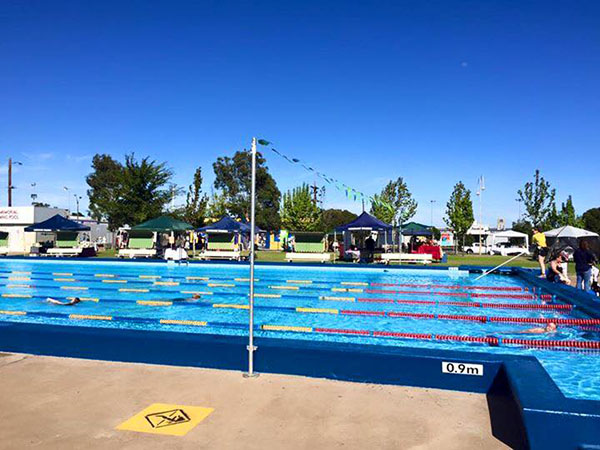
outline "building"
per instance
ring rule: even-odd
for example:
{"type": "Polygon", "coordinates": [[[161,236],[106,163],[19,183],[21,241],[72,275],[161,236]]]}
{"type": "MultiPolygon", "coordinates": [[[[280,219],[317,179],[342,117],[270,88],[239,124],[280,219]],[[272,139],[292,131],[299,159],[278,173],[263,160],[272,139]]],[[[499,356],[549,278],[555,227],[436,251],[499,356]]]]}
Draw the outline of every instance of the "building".
{"type": "Polygon", "coordinates": [[[4,207],[0,208],[0,231],[8,232],[8,249],[9,253],[28,253],[31,247],[37,242],[54,241],[54,233],[32,232],[24,232],[25,227],[48,219],[57,214],[67,217],[67,210],[58,208],[41,207],[33,206],[23,206],[21,207],[4,207]]]}
{"type": "Polygon", "coordinates": [[[111,245],[113,243],[114,235],[108,228],[108,222],[97,221],[89,217],[72,215],[67,218],[86,226],[90,227],[90,232],[84,232],[85,239],[93,243],[103,244],[107,244],[111,245]]]}

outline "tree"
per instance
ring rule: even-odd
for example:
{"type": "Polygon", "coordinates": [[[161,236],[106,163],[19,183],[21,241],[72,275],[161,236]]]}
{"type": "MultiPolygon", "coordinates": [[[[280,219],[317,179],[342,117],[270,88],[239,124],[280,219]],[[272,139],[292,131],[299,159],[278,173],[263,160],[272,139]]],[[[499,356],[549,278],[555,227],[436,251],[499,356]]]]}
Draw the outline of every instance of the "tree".
{"type": "MultiPolygon", "coordinates": [[[[250,215],[251,167],[251,151],[243,150],[235,153],[233,157],[219,157],[213,165],[215,176],[214,187],[221,191],[225,199],[227,212],[236,218],[248,220],[250,215]]],[[[281,194],[273,177],[269,174],[264,157],[259,151],[256,156],[256,225],[269,231],[279,229],[281,221],[279,213],[281,194]]]]}
{"type": "Polygon", "coordinates": [[[524,233],[531,237],[533,233],[532,231],[532,227],[531,223],[525,220],[520,220],[516,222],[513,222],[512,226],[512,230],[519,232],[524,233]]]}
{"type": "Polygon", "coordinates": [[[526,183],[523,190],[518,190],[518,194],[524,205],[525,209],[525,216],[533,226],[542,226],[553,212],[555,197],[555,189],[551,188],[550,183],[540,176],[540,171],[536,170],[534,176],[534,181],[526,183]]]}
{"type": "Polygon", "coordinates": [[[91,217],[96,220],[107,220],[109,223],[109,229],[114,230],[122,224],[115,224],[113,218],[117,207],[123,167],[119,162],[114,160],[111,156],[104,154],[96,154],[93,158],[92,165],[93,172],[86,177],[86,181],[90,188],[87,192],[89,199],[89,209],[91,217]]]}
{"type": "Polygon", "coordinates": [[[383,221],[390,224],[403,224],[415,215],[417,210],[418,204],[414,199],[402,177],[398,177],[397,180],[389,182],[380,193],[375,195],[371,207],[371,214],[383,221]]]}
{"type": "Polygon", "coordinates": [[[560,220],[559,226],[564,226],[568,225],[577,227],[581,227],[583,225],[581,217],[577,217],[575,209],[573,204],[571,195],[569,195],[565,203],[561,203],[561,208],[559,222],[560,220]]]}
{"type": "Polygon", "coordinates": [[[583,227],[588,230],[596,233],[600,234],[600,207],[592,208],[583,213],[581,218],[583,227]]]}
{"type": "Polygon", "coordinates": [[[323,210],[322,214],[323,230],[328,232],[333,230],[338,227],[346,224],[357,218],[357,215],[351,212],[346,210],[334,209],[326,209],[328,210],[323,210]]]}
{"type": "Polygon", "coordinates": [[[474,221],[473,207],[471,197],[471,193],[460,180],[455,186],[446,207],[446,217],[444,219],[445,223],[453,230],[458,240],[456,241],[463,240],[466,233],[473,223],[474,221]]]}
{"type": "Polygon", "coordinates": [[[92,164],[93,171],[86,179],[89,186],[88,194],[90,198],[90,211],[93,217],[108,220],[110,230],[114,230],[125,224],[137,224],[160,215],[171,198],[173,194],[169,184],[173,174],[171,170],[167,168],[165,163],[157,163],[147,157],[138,162],[135,158],[133,153],[125,156],[125,163],[121,164],[107,155],[95,155],[92,164]]]}
{"type": "Polygon", "coordinates": [[[548,213],[544,221],[545,222],[540,223],[542,229],[548,230],[556,228],[561,226],[561,216],[556,207],[555,202],[552,202],[548,213]]]}
{"type": "Polygon", "coordinates": [[[284,228],[294,231],[321,231],[323,228],[322,221],[321,210],[314,201],[310,188],[306,183],[284,194],[281,215],[281,223],[284,228]]]}
{"type": "Polygon", "coordinates": [[[202,193],[202,180],[203,182],[201,167],[198,167],[195,171],[192,184],[189,186],[186,199],[186,204],[184,209],[183,220],[191,224],[196,228],[203,226],[207,211],[208,197],[207,195],[202,193]]]}
{"type": "Polygon", "coordinates": [[[218,220],[227,214],[227,207],[225,197],[221,193],[215,192],[211,197],[208,203],[208,207],[207,216],[212,219],[218,220]]]}

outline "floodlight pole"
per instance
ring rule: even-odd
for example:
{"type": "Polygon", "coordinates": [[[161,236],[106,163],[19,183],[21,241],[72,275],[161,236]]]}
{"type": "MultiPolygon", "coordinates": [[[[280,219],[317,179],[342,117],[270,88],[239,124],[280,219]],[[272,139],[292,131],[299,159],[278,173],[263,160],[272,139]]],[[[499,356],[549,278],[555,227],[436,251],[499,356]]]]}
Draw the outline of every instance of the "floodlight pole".
{"type": "Polygon", "coordinates": [[[257,348],[254,344],[254,274],[255,252],[255,201],[256,179],[256,152],[257,140],[253,137],[251,149],[251,197],[250,224],[251,228],[250,233],[250,266],[249,289],[249,339],[247,347],[248,353],[248,372],[243,375],[246,377],[255,377],[259,374],[254,372],[254,353],[257,348]]]}

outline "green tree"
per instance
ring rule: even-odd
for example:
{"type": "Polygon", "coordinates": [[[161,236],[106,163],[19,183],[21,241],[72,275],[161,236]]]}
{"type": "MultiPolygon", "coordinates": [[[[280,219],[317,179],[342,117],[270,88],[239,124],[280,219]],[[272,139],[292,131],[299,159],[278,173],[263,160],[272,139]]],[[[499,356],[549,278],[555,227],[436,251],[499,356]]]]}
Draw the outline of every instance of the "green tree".
{"type": "MultiPolygon", "coordinates": [[[[540,176],[540,171],[536,170],[534,176],[534,181],[525,183],[524,189],[518,190],[518,194],[524,205],[525,209],[525,218],[535,226],[543,226],[548,218],[553,212],[555,197],[555,189],[551,188],[550,183],[540,176]]],[[[555,218],[550,217],[551,221],[555,218]]]]}
{"type": "Polygon", "coordinates": [[[554,201],[550,206],[549,211],[544,221],[540,224],[543,230],[548,230],[553,229],[561,226],[561,215],[557,209],[554,201]]]}
{"type": "Polygon", "coordinates": [[[283,197],[283,202],[281,214],[281,223],[283,228],[293,231],[321,231],[323,228],[321,210],[314,201],[310,188],[306,183],[285,193],[283,197]]]}
{"type": "Polygon", "coordinates": [[[466,233],[473,223],[474,221],[473,207],[471,197],[471,193],[460,180],[455,186],[446,207],[446,216],[444,219],[445,223],[454,231],[458,242],[463,240],[466,233]]]}
{"type": "Polygon", "coordinates": [[[581,227],[583,224],[581,218],[576,215],[576,212],[573,204],[571,195],[569,195],[566,201],[561,204],[560,218],[559,220],[560,222],[559,226],[563,226],[568,225],[577,227],[581,227]]]}
{"type": "MultiPolygon", "coordinates": [[[[249,219],[250,211],[251,171],[251,151],[243,150],[235,153],[233,157],[219,157],[213,165],[215,176],[214,187],[221,191],[224,196],[228,213],[237,218],[247,220],[249,219]]],[[[260,227],[267,230],[275,230],[280,228],[281,221],[279,213],[281,194],[273,178],[268,171],[264,157],[258,152],[256,162],[256,224],[260,227]]]]}
{"type": "Polygon", "coordinates": [[[225,198],[221,193],[215,191],[212,195],[208,203],[207,210],[207,217],[213,220],[218,220],[227,214],[227,206],[225,198]]]}
{"type": "Polygon", "coordinates": [[[383,221],[389,224],[402,224],[406,222],[416,214],[418,204],[414,199],[402,177],[398,177],[396,181],[390,181],[383,189],[380,194],[375,194],[371,207],[371,214],[383,221]]]}
{"type": "Polygon", "coordinates": [[[600,207],[592,208],[583,213],[581,218],[583,227],[587,230],[600,234],[600,207]]]}
{"type": "Polygon", "coordinates": [[[202,193],[202,184],[203,180],[201,167],[198,167],[195,172],[193,178],[193,182],[189,186],[186,198],[186,204],[184,209],[183,220],[197,227],[201,227],[204,223],[207,211],[208,197],[206,194],[202,193]]]}
{"type": "Polygon", "coordinates": [[[340,226],[348,223],[357,218],[357,215],[351,212],[346,210],[334,209],[328,209],[322,211],[323,230],[329,232],[340,226]]]}
{"type": "Polygon", "coordinates": [[[92,172],[86,177],[86,181],[89,186],[87,192],[89,199],[89,209],[91,217],[96,220],[107,220],[109,224],[109,229],[114,230],[123,224],[115,224],[115,217],[121,184],[123,166],[117,161],[110,156],[105,154],[97,154],[93,157],[92,164],[92,172]]]}
{"type": "Polygon", "coordinates": [[[89,186],[88,194],[90,198],[90,211],[93,217],[107,220],[112,231],[125,224],[137,224],[160,215],[171,198],[173,193],[169,185],[172,175],[172,171],[166,167],[166,163],[158,163],[145,157],[139,162],[135,159],[134,154],[126,155],[124,164],[119,163],[107,155],[95,155],[92,164],[93,171],[86,179],[89,186]]]}
{"type": "Polygon", "coordinates": [[[520,220],[516,222],[513,222],[512,226],[512,230],[523,233],[527,234],[531,238],[532,234],[533,234],[532,230],[532,226],[531,223],[525,220],[520,220]]]}

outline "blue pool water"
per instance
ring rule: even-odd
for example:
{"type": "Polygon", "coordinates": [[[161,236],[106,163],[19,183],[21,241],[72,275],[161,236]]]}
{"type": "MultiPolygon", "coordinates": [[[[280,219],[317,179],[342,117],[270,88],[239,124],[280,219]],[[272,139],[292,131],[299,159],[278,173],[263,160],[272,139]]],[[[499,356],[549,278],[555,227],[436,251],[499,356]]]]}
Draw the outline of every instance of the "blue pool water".
{"type": "MultiPolygon", "coordinates": [[[[516,346],[493,346],[483,343],[402,338],[395,336],[375,336],[373,332],[410,333],[482,337],[493,336],[538,340],[599,341],[600,336],[595,327],[563,326],[553,335],[520,335],[514,333],[537,325],[529,324],[404,317],[393,317],[393,313],[456,315],[504,318],[587,318],[577,311],[542,309],[509,309],[506,304],[542,305],[540,300],[511,297],[530,295],[522,281],[516,277],[491,275],[478,282],[468,272],[448,270],[388,270],[380,268],[351,268],[280,266],[258,266],[256,270],[256,335],[271,337],[510,354],[535,355],[567,397],[600,400],[599,353],[541,349],[516,346]],[[468,307],[463,304],[430,304],[416,303],[431,300],[439,302],[487,303],[483,308],[468,307]],[[405,286],[377,286],[377,284],[400,284],[405,286]],[[348,330],[361,332],[365,334],[348,334],[348,330]]],[[[209,264],[182,266],[157,263],[89,262],[6,260],[0,262],[0,320],[94,327],[113,327],[216,334],[247,335],[248,266],[209,264]],[[82,298],[83,302],[73,307],[56,306],[44,301],[48,297],[64,300],[75,296],[82,298]],[[199,293],[200,300],[189,300],[193,293],[199,293]]]]}

